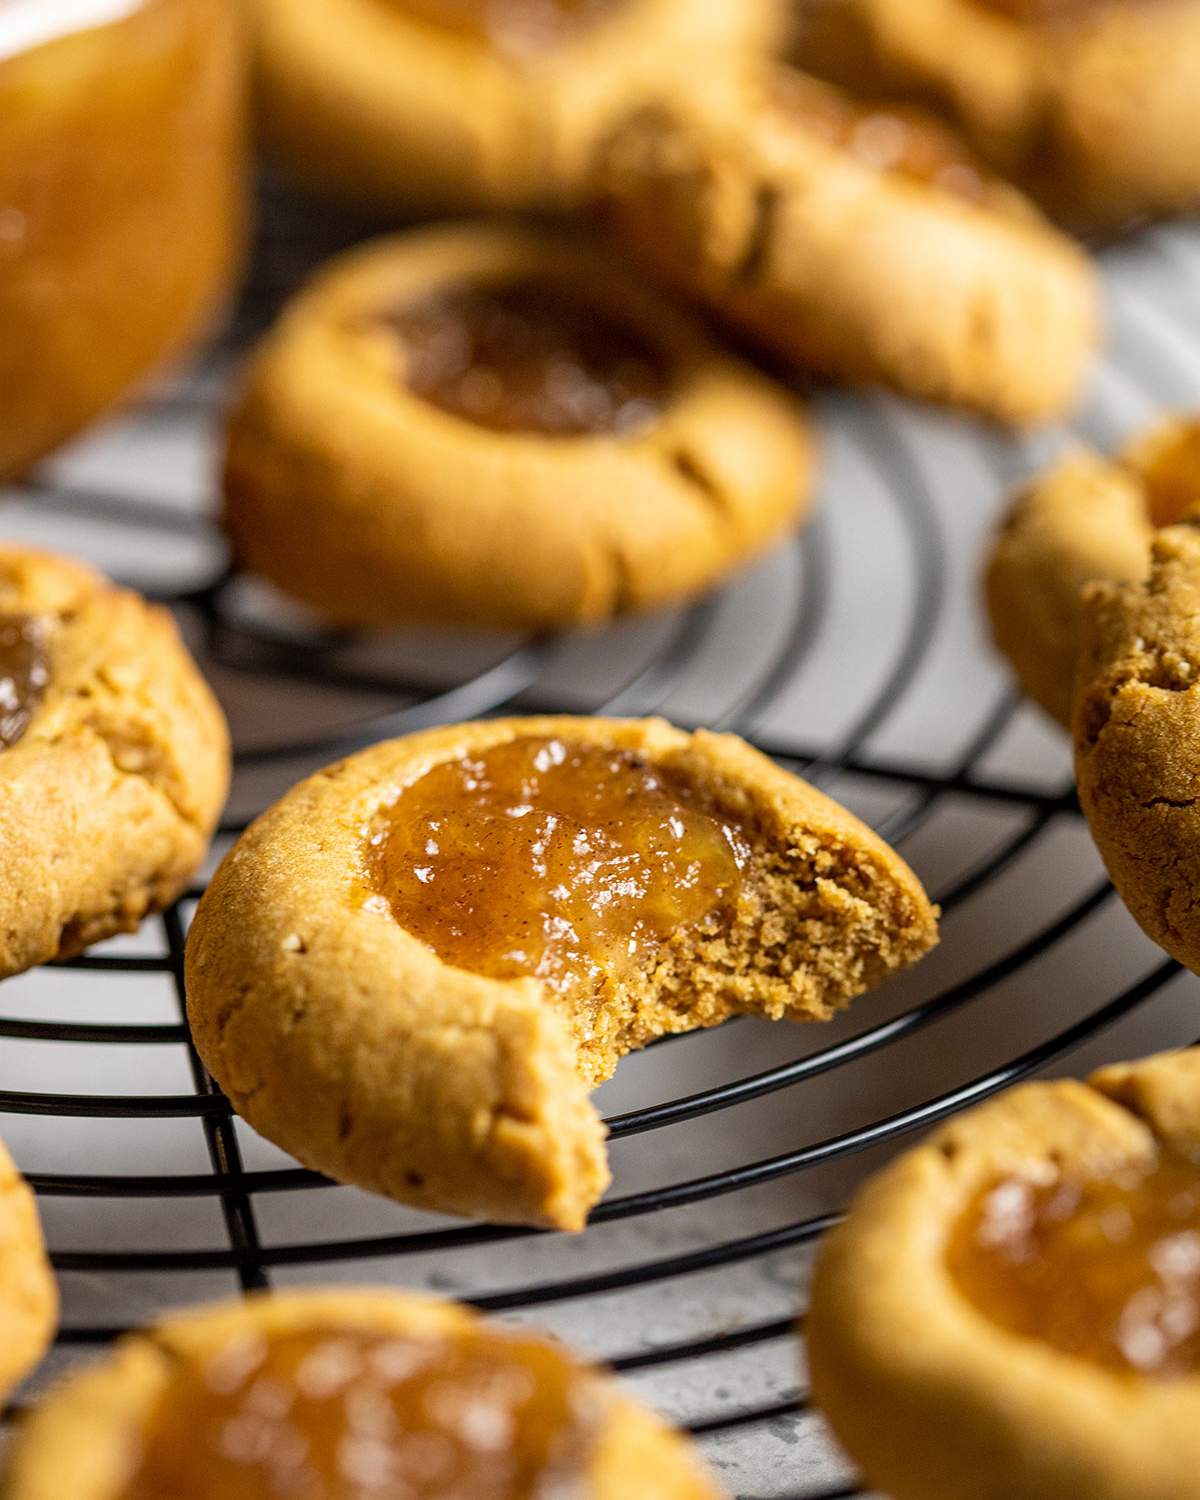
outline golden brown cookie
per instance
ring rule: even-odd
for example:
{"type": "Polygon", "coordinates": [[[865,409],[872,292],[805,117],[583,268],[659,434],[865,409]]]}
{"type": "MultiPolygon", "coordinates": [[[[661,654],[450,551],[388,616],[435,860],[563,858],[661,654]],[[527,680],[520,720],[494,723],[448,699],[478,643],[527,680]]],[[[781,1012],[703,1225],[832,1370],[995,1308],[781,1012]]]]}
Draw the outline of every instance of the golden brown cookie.
{"type": "Polygon", "coordinates": [[[628,245],[663,277],[784,356],[838,378],[886,384],[908,394],[970,407],[1004,421],[1024,424],[1056,416],[1075,402],[1096,347],[1098,326],[1097,277],[1082,252],[1046,223],[1018,192],[985,172],[956,137],[928,117],[902,107],[861,105],[848,94],[781,66],[749,73],[734,88],[699,88],[636,114],[609,139],[601,159],[598,187],[611,220],[628,245]]]}
{"type": "Polygon", "coordinates": [[[243,47],[237,0],[151,0],[147,3],[82,0],[66,5],[39,0],[0,5],[0,392],[0,477],[16,474],[103,410],[196,333],[225,294],[243,241],[244,88],[243,47]]]}
{"type": "Polygon", "coordinates": [[[1032,191],[1054,214],[1090,231],[1113,230],[1139,218],[1189,209],[1200,202],[1200,4],[1193,0],[810,0],[795,52],[802,64],[855,87],[905,96],[942,108],[992,166],[1032,191]]]}
{"type": "Polygon", "coordinates": [[[54,1280],[47,1258],[34,1197],[0,1142],[0,1401],[27,1375],[43,1356],[52,1338],[57,1318],[58,1298],[54,1280]]]}
{"type": "Polygon", "coordinates": [[[1154,529],[1178,519],[1200,500],[1200,420],[1176,416],[1158,425],[1111,461],[1082,448],[1069,453],[1017,495],[994,540],[985,573],[984,592],[994,640],[1012,664],[1024,693],[1069,729],[1083,610],[1082,588],[1092,580],[1137,580],[1146,574],[1154,529]]]}
{"type": "Polygon", "coordinates": [[[170,614],[109,583],[87,566],[59,557],[0,542],[0,979],[56,957],[67,957],[114,933],[134,930],[145,915],[170,903],[202,860],[226,794],[229,774],[229,738],[220,710],[182,643],[170,614]]]}
{"type": "Polygon", "coordinates": [[[516,1500],[551,1493],[596,1500],[718,1500],[719,1492],[686,1441],[602,1375],[547,1339],[489,1324],[457,1304],[381,1289],[295,1291],[198,1308],[122,1339],[104,1361],[62,1383],[24,1423],[7,1470],[7,1500],[252,1500],[285,1495],[373,1495],[419,1500],[459,1494],[478,1500],[516,1500]]]}
{"type": "Polygon", "coordinates": [[[562,718],[503,719],[438,729],[376,746],[302,782],[252,826],[221,866],[198,909],[187,947],[189,1014],[197,1048],[237,1108],[255,1128],[314,1168],[408,1203],[450,1212],[578,1229],[609,1182],[602,1125],[587,1092],[612,1073],[620,1057],[660,1035],[714,1025],[740,1011],[796,1020],[826,1019],[856,996],[920,957],[936,940],[936,914],[908,866],[853,816],[731,735],[687,734],[661,721],[562,718]]]}
{"type": "Polygon", "coordinates": [[[390,207],[444,210],[565,206],[580,199],[594,142],[620,115],[651,97],[685,88],[696,73],[728,70],[743,55],[762,52],[779,34],[781,0],[510,0],[253,0],[262,117],[268,142],[297,174],[328,189],[390,207]]]}
{"type": "Polygon", "coordinates": [[[1114,885],[1145,933],[1186,966],[1200,970],[1200,670],[1200,520],[1158,531],[1151,546],[1149,576],[1143,583],[1096,582],[1085,590],[1082,651],[1078,670],[1074,720],[1075,756],[1080,803],[1114,885]]]}
{"type": "Polygon", "coordinates": [[[1194,1500],[1200,1493],[1200,1052],[1192,1050],[1102,1070],[1086,1084],[1066,1080],[1017,1088],[948,1124],[870,1181],[822,1249],[812,1289],[808,1337],[813,1394],[868,1483],[898,1500],[1051,1500],[1194,1500]]]}
{"type": "Polygon", "coordinates": [[[706,587],[777,539],[810,504],[814,446],[800,401],[747,365],[720,352],[701,329],[631,281],[626,268],[579,244],[510,228],[471,225],[418,231],[376,243],[335,263],[292,306],[255,357],[229,428],[224,517],[238,560],[339,623],[374,625],[413,620],[538,628],[596,620],[682,598],[706,587]]]}

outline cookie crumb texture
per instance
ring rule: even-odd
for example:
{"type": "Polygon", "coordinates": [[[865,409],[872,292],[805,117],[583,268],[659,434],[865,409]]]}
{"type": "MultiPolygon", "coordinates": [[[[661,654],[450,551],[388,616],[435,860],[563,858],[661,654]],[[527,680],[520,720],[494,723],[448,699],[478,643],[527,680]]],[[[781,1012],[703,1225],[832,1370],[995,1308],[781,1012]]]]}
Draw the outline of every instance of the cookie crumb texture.
{"type": "Polygon", "coordinates": [[[222,865],[194,920],[188,951],[190,1017],[201,1054],[251,1124],[313,1166],[401,1200],[448,1211],[579,1229],[609,1181],[600,1119],[587,1096],[628,1052],[661,1035],[710,1026],[741,1012],[795,1020],[824,1019],[931,947],[937,918],[911,871],[856,819],[731,736],[687,735],[659,721],[533,719],[460,726],[377,747],[303,783],[256,823],[222,865]]]}
{"type": "Polygon", "coordinates": [[[53,1336],[58,1306],[57,1290],[47,1257],[33,1194],[0,1143],[0,1331],[0,1400],[28,1374],[45,1352],[53,1336]]]}
{"type": "Polygon", "coordinates": [[[1149,579],[1141,583],[1095,582],[1085,594],[1084,644],[1079,673],[1074,728],[1079,797],[1095,840],[1119,894],[1147,935],[1192,970],[1200,969],[1200,653],[1200,528],[1186,524],[1160,530],[1151,550],[1149,579]]]}
{"type": "Polygon", "coordinates": [[[489,1324],[458,1305],[386,1290],[306,1290],[199,1308],[119,1341],[104,1360],[66,1380],[28,1417],[16,1442],[3,1493],[13,1500],[283,1500],[283,1496],[401,1497],[407,1500],[517,1500],[564,1494],[590,1500],[720,1500],[690,1443],[621,1391],[613,1380],[547,1338],[489,1324]]]}
{"type": "Polygon", "coordinates": [[[118,932],[134,930],[145,915],[170,903],[202,860],[228,788],[229,738],[220,710],[183,645],[170,615],[76,562],[0,544],[0,649],[3,653],[0,717],[0,978],[75,952],[118,932]]]}

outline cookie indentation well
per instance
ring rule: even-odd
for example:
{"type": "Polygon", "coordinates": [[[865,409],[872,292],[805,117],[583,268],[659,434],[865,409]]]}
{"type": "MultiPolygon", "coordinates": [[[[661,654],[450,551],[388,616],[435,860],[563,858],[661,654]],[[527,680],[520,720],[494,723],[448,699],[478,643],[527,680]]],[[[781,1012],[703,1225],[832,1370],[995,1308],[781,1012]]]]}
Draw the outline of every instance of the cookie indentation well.
{"type": "Polygon", "coordinates": [[[999,1326],[1112,1370],[1163,1378],[1193,1375],[1200,1369],[1200,1164],[1178,1152],[1164,1149],[1153,1162],[1134,1163],[1100,1178],[1058,1173],[1043,1181],[1014,1176],[989,1185],[978,1194],[952,1235],[947,1258],[951,1273],[966,1296],[999,1326]]]}
{"type": "Polygon", "coordinates": [[[403,344],[405,382],[415,394],[453,415],[500,432],[531,432],[556,437],[633,433],[650,424],[661,408],[671,376],[665,359],[649,340],[627,323],[550,283],[520,280],[500,285],[448,287],[390,313],[385,321],[403,344]]]}
{"type": "Polygon", "coordinates": [[[747,878],[753,858],[745,829],[709,796],[629,750],[537,737],[521,737],[435,766],[405,790],[388,811],[368,853],[370,880],[402,927],[434,949],[446,963],[494,978],[539,977],[573,1016],[579,1040],[585,1044],[597,1032],[597,1013],[620,987],[652,974],[663,945],[693,936],[717,939],[728,933],[749,896],[747,878]]]}
{"type": "Polygon", "coordinates": [[[870,169],[904,178],[922,185],[931,186],[979,205],[989,198],[987,173],[954,135],[918,110],[900,105],[861,104],[849,94],[827,87],[791,69],[779,69],[771,76],[771,100],[782,114],[870,169]]]}
{"type": "Polygon", "coordinates": [[[527,1500],[528,1496],[581,1491],[598,1426],[598,1390],[595,1378],[574,1368],[554,1346],[539,1339],[468,1331],[404,1335],[351,1328],[311,1328],[289,1331],[246,1330],[230,1337],[214,1353],[183,1359],[169,1378],[142,1436],[141,1455],[120,1500],[278,1500],[285,1496],[401,1496],[414,1500],[527,1500]]]}

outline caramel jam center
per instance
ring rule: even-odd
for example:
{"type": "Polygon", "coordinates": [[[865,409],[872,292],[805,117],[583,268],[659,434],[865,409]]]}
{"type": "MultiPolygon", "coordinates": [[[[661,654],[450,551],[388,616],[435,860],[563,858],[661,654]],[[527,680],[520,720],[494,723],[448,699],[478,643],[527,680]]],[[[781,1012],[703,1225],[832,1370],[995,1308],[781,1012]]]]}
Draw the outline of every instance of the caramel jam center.
{"type": "Polygon", "coordinates": [[[697,792],[629,751],[526,736],[433,768],[400,795],[370,847],[371,880],[400,925],[455,966],[496,978],[539,976],[558,994],[573,1001],[594,994],[608,981],[647,966],[658,948],[676,931],[729,919],[751,854],[740,830],[697,792]]]}
{"type": "Polygon", "coordinates": [[[956,136],[919,111],[903,106],[863,104],[848,95],[810,79],[793,70],[781,69],[773,77],[771,89],[774,105],[810,131],[870,168],[934,187],[979,204],[989,196],[989,182],[984,170],[956,136]]]}
{"type": "Polygon", "coordinates": [[[145,1429],[133,1473],[119,1500],[461,1500],[532,1500],[581,1492],[599,1415],[597,1382],[549,1344],[526,1337],[466,1334],[403,1337],[331,1328],[272,1334],[240,1333],[207,1360],[181,1362],[145,1429]]]}
{"type": "Polygon", "coordinates": [[[391,315],[387,322],[403,342],[407,356],[407,384],[417,395],[451,413],[500,432],[533,431],[555,436],[630,433],[648,424],[658,412],[667,382],[666,365],[649,343],[633,330],[552,285],[523,281],[496,287],[465,287],[441,291],[391,315]]]}
{"type": "Polygon", "coordinates": [[[562,44],[615,8],[622,0],[391,0],[414,18],[489,44],[498,51],[518,57],[540,53],[562,44]]]}
{"type": "Polygon", "coordinates": [[[14,745],[24,734],[50,680],[46,622],[35,616],[20,614],[0,614],[0,751],[14,745]]]}
{"type": "Polygon", "coordinates": [[[969,1299],[1000,1326],[1112,1369],[1164,1377],[1192,1374],[1200,1368],[1200,1164],[1165,1151],[1153,1165],[1128,1168],[1102,1178],[1077,1180],[1065,1175],[1046,1185],[1011,1177],[980,1192],[954,1233],[948,1252],[950,1271],[969,1299]]]}

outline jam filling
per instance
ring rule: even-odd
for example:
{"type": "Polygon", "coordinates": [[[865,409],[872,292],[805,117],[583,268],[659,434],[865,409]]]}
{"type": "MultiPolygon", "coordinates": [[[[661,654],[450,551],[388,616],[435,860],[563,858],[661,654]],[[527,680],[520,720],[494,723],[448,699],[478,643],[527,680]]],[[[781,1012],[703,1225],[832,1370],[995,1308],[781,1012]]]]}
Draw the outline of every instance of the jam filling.
{"type": "Polygon", "coordinates": [[[700,793],[630,751],[527,736],[438,765],[402,792],[368,847],[369,881],[398,923],[452,965],[498,979],[535,975],[566,1002],[585,1003],[610,983],[649,968],[657,951],[675,932],[729,923],[751,854],[742,832],[700,793]]]}
{"type": "Polygon", "coordinates": [[[390,315],[387,325],[401,338],[406,354],[406,382],[415,394],[454,415],[500,432],[536,432],[552,436],[631,433],[647,425],[658,413],[667,383],[667,370],[658,353],[637,332],[556,287],[530,280],[492,287],[465,287],[443,290],[390,315]]]}
{"type": "Polygon", "coordinates": [[[857,162],[881,173],[894,174],[923,185],[932,186],[978,204],[989,196],[989,181],[983,169],[955,135],[921,112],[901,105],[863,104],[847,94],[814,81],[793,70],[781,69],[773,76],[772,95],[776,107],[833,146],[851,155],[857,162]]]}
{"type": "Polygon", "coordinates": [[[547,1500],[550,1496],[582,1494],[599,1415],[597,1382],[550,1344],[530,1338],[474,1332],[399,1336],[352,1329],[320,1328],[266,1335],[252,1331],[232,1336],[213,1356],[180,1361],[146,1426],[121,1500],[462,1500],[547,1500]]]}
{"type": "Polygon", "coordinates": [[[498,51],[517,58],[536,55],[565,43],[616,8],[622,0],[391,0],[414,18],[488,44],[498,51]]]}
{"type": "Polygon", "coordinates": [[[988,1187],[978,1195],[954,1233],[948,1252],[949,1269],[966,1296],[999,1326],[1115,1371],[1162,1377],[1188,1376],[1200,1369],[1200,1164],[1166,1151],[1150,1165],[1127,1167],[1102,1178],[1074,1178],[1065,1174],[1046,1184],[1013,1176],[988,1187]]]}
{"type": "Polygon", "coordinates": [[[49,681],[49,661],[46,624],[40,617],[21,614],[0,614],[0,750],[11,747],[24,735],[49,681]]]}

